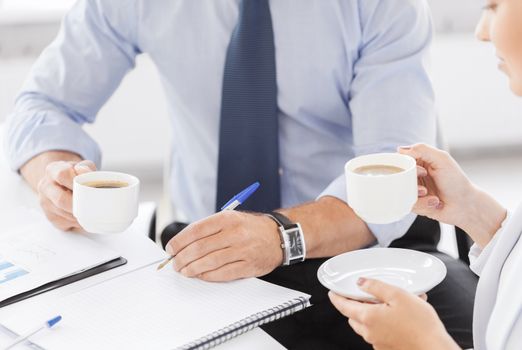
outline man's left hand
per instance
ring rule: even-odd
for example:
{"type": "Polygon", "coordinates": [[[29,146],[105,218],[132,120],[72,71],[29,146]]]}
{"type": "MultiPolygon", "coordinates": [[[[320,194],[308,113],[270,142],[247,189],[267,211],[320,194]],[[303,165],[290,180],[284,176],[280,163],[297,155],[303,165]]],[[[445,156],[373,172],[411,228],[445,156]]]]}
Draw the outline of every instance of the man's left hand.
{"type": "Polygon", "coordinates": [[[169,241],[166,248],[167,253],[174,256],[173,263],[175,270],[188,277],[195,277],[208,281],[227,281],[250,277],[262,276],[272,271],[282,263],[283,257],[278,230],[276,223],[268,217],[261,214],[232,211],[222,211],[190,225],[169,241]]]}

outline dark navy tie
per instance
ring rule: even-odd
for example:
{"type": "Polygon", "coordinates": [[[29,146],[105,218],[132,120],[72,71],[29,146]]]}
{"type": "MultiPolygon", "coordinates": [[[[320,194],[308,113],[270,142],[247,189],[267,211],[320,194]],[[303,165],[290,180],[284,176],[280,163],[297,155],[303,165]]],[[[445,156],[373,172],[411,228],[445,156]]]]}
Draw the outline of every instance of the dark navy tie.
{"type": "Polygon", "coordinates": [[[274,39],[270,10],[268,0],[243,0],[240,5],[239,20],[233,32],[226,56],[223,84],[219,144],[216,209],[219,210],[230,198],[255,181],[259,181],[261,185],[258,191],[242,205],[240,209],[263,212],[273,210],[280,207],[280,191],[277,94],[274,39]]]}

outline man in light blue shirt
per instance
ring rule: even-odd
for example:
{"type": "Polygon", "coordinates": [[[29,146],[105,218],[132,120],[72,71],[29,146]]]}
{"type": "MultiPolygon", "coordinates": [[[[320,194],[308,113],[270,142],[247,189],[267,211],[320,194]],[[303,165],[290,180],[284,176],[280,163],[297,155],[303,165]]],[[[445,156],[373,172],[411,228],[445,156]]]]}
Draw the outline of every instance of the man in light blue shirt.
{"type": "MultiPolygon", "coordinates": [[[[337,343],[362,348],[363,342],[336,324],[345,322],[329,305],[325,293],[313,276],[322,258],[375,244],[387,246],[407,232],[416,218],[411,215],[391,225],[369,225],[359,219],[347,205],[343,169],[345,162],[355,156],[377,152],[395,152],[397,146],[422,142],[434,144],[436,136],[434,99],[424,60],[432,35],[428,7],[422,0],[271,0],[270,8],[277,79],[278,147],[281,214],[302,225],[308,261],[289,267],[278,268],[283,260],[277,227],[271,219],[262,215],[240,212],[215,214],[217,186],[223,80],[227,49],[238,19],[241,0],[112,0],[80,0],[66,16],[59,35],[38,59],[17,100],[14,112],[10,115],[6,138],[6,150],[13,170],[19,170],[40,196],[44,211],[56,226],[65,230],[81,229],[71,214],[71,179],[77,173],[91,170],[101,165],[101,152],[96,143],[82,128],[83,123],[93,123],[97,113],[135,63],[136,55],[147,53],[161,74],[172,122],[171,199],[183,220],[195,223],[171,240],[166,250],[176,255],[175,268],[185,275],[215,281],[269,275],[268,280],[314,293],[312,310],[296,315],[291,324],[272,331],[289,346],[298,346],[307,333],[333,339],[343,332],[337,343]],[[299,322],[313,322],[312,332],[299,322]],[[323,316],[321,308],[331,308],[323,316]]],[[[450,333],[464,346],[469,346],[472,300],[444,300],[439,306],[434,295],[435,307],[451,311],[451,315],[441,315],[450,333]]],[[[447,296],[455,285],[444,284],[442,293],[447,296]]],[[[455,262],[446,259],[451,277],[455,262]]]]}

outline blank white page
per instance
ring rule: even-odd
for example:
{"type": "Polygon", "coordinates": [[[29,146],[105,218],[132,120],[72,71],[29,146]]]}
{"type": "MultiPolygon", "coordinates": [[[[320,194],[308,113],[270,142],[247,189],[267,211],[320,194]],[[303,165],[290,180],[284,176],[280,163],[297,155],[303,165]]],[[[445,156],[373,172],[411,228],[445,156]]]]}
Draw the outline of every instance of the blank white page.
{"type": "MultiPolygon", "coordinates": [[[[225,283],[212,283],[184,277],[176,272],[169,266],[158,272],[155,265],[124,275],[68,296],[55,305],[42,305],[39,310],[26,310],[31,320],[43,319],[59,314],[64,318],[54,330],[32,337],[34,343],[49,349],[87,349],[100,348],[171,349],[179,347],[226,327],[257,313],[270,309],[301,297],[307,299],[308,295],[268,283],[258,279],[248,279],[225,283]]],[[[23,332],[29,323],[21,317],[16,321],[2,320],[6,327],[18,333],[23,332]]]]}

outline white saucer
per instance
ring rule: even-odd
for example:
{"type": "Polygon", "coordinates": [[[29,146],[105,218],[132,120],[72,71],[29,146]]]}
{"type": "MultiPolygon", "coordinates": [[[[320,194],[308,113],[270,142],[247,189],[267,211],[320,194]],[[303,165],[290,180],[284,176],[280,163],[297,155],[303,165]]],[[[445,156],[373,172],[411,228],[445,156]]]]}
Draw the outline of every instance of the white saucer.
{"type": "Polygon", "coordinates": [[[372,296],[362,291],[355,282],[361,277],[372,278],[400,287],[414,294],[419,295],[425,293],[437,285],[445,278],[447,270],[443,262],[439,259],[429,254],[407,249],[391,248],[369,248],[345,253],[334,257],[323,263],[318,270],[317,275],[320,282],[327,288],[342,296],[361,301],[377,301],[372,296]]]}

